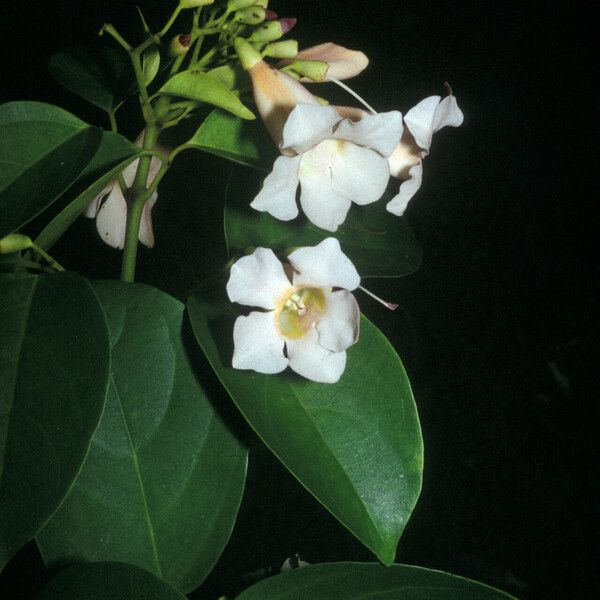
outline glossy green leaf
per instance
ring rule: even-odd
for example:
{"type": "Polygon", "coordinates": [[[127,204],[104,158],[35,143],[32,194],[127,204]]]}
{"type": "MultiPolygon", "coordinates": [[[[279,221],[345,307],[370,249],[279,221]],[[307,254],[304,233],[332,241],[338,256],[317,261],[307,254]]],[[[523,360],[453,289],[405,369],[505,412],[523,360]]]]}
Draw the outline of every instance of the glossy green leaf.
{"type": "Polygon", "coordinates": [[[244,485],[247,453],[215,411],[195,375],[182,342],[183,304],[152,287],[111,281],[94,283],[107,317],[112,345],[112,374],[104,414],[92,442],[87,459],[70,493],[37,540],[45,560],[51,564],[79,561],[119,561],[137,564],[184,592],[195,589],[211,570],[229,537],[236,517],[244,485]]]}
{"type": "Polygon", "coordinates": [[[192,137],[186,144],[235,162],[265,170],[269,169],[275,157],[275,149],[260,122],[243,120],[234,115],[216,109],[211,112],[192,137]]]}
{"type": "Polygon", "coordinates": [[[159,48],[155,46],[151,46],[144,51],[142,55],[142,68],[144,84],[147,86],[152,82],[158,73],[161,60],[159,48]]]}
{"type": "Polygon", "coordinates": [[[147,571],[133,565],[115,562],[103,562],[92,564],[81,564],[70,567],[60,572],[52,578],[40,595],[39,600],[185,600],[185,596],[174,589],[166,583],[147,571]]]}
{"type": "Polygon", "coordinates": [[[74,274],[38,275],[0,275],[0,310],[3,316],[0,331],[0,570],[17,549],[33,537],[52,514],[71,486],[84,460],[91,438],[100,418],[107,390],[110,366],[110,350],[105,317],[95,294],[86,280],[74,274]]]}
{"type": "Polygon", "coordinates": [[[135,79],[132,66],[128,56],[123,50],[108,46],[81,46],[60,51],[54,54],[50,59],[48,66],[50,72],[57,81],[73,92],[95,105],[108,112],[114,110],[127,94],[134,92],[136,88],[135,79]]]}
{"type": "Polygon", "coordinates": [[[236,600],[295,600],[300,598],[314,600],[513,600],[512,596],[483,584],[462,577],[439,571],[418,567],[403,565],[384,566],[370,563],[341,563],[318,564],[304,567],[263,580],[240,594],[236,600]]]}
{"type": "Polygon", "coordinates": [[[0,107],[0,238],[29,221],[49,205],[76,180],[95,154],[102,137],[101,130],[89,126],[69,113],[55,106],[42,103],[25,101],[7,103],[0,107]]]}
{"type": "Polygon", "coordinates": [[[249,76],[239,63],[229,63],[212,69],[207,73],[220,80],[228,89],[233,90],[243,88],[252,89],[252,84],[249,76]]]}
{"type": "Polygon", "coordinates": [[[159,93],[167,95],[181,97],[214,105],[232,113],[244,119],[250,120],[255,119],[254,114],[244,106],[237,96],[231,91],[217,78],[196,69],[190,69],[179,73],[170,79],[160,88],[159,93]]]}
{"type": "Polygon", "coordinates": [[[198,295],[193,295],[188,302],[188,310],[196,338],[214,370],[246,419],[276,456],[322,504],[385,564],[393,562],[397,543],[420,494],[423,459],[422,438],[415,404],[407,376],[397,354],[380,331],[363,316],[359,342],[349,349],[346,369],[340,381],[332,385],[311,382],[289,371],[274,376],[232,369],[231,364],[234,315],[231,304],[225,299],[210,302],[198,295]]]}
{"type": "Polygon", "coordinates": [[[35,243],[47,251],[60,237],[83,211],[95,197],[99,195],[107,184],[111,181],[131,162],[140,154],[140,148],[116,133],[104,131],[100,145],[93,158],[82,173],[75,184],[75,198],[70,202],[49,222],[35,239],[35,243]]]}
{"type": "Polygon", "coordinates": [[[405,218],[395,217],[385,210],[386,197],[368,206],[352,206],[344,223],[333,234],[314,225],[301,213],[295,220],[287,222],[278,220],[267,213],[254,210],[249,205],[250,200],[258,191],[256,176],[247,170],[237,169],[229,183],[224,213],[224,226],[227,245],[231,254],[253,247],[263,246],[282,252],[293,247],[316,245],[326,237],[335,237],[339,240],[343,250],[353,262],[362,277],[401,277],[416,271],[421,264],[422,252],[405,218]]]}

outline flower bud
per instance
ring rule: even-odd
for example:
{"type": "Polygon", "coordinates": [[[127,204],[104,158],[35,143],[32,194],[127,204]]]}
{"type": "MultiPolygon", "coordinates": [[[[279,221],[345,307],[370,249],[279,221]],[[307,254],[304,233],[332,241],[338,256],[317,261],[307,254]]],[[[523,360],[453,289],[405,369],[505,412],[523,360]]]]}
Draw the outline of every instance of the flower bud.
{"type": "Polygon", "coordinates": [[[287,40],[283,41],[280,41],[268,44],[263,51],[263,56],[267,56],[273,58],[292,58],[296,56],[298,52],[298,42],[295,40],[287,40]]]}
{"type": "Polygon", "coordinates": [[[227,3],[227,12],[233,12],[245,9],[254,5],[261,5],[261,3],[255,0],[229,0],[227,3]]]}
{"type": "Polygon", "coordinates": [[[243,68],[247,71],[260,62],[262,62],[262,56],[252,45],[242,38],[236,38],[234,41],[234,47],[243,68]]]}
{"type": "Polygon", "coordinates": [[[250,7],[237,11],[235,15],[235,19],[239,22],[244,24],[255,25],[262,23],[265,19],[265,10],[262,6],[255,5],[250,6],[250,7]]]}
{"type": "Polygon", "coordinates": [[[266,21],[270,21],[278,19],[278,15],[273,10],[267,9],[265,12],[265,19],[266,21]]]}
{"type": "Polygon", "coordinates": [[[297,74],[301,77],[305,77],[315,82],[321,82],[325,81],[329,65],[327,62],[315,60],[299,60],[290,64],[283,69],[286,71],[291,71],[297,74]]]}
{"type": "Polygon", "coordinates": [[[169,45],[168,52],[169,56],[173,57],[180,56],[186,54],[190,47],[191,43],[191,35],[187,34],[180,34],[173,37],[169,45]]]}
{"type": "Polygon", "coordinates": [[[295,23],[296,19],[280,19],[278,20],[268,21],[252,32],[248,39],[250,42],[259,43],[268,43],[279,39],[292,28],[295,23]],[[295,22],[290,26],[289,21],[295,22]]]}
{"type": "Polygon", "coordinates": [[[269,2],[269,0],[255,0],[254,4],[261,6],[266,9],[267,9],[269,2]]]}
{"type": "Polygon", "coordinates": [[[191,8],[195,8],[212,4],[214,3],[214,0],[180,0],[180,6],[185,9],[191,8]]]}
{"type": "Polygon", "coordinates": [[[32,245],[32,240],[28,237],[22,234],[12,233],[0,239],[0,254],[8,254],[21,251],[30,248],[32,245]]]}

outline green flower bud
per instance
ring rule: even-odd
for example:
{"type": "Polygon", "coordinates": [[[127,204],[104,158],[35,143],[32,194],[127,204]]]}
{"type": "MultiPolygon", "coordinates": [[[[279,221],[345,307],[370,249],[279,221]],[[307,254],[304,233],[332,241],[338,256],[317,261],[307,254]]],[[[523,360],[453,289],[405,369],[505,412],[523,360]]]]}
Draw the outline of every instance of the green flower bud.
{"type": "Polygon", "coordinates": [[[269,0],[255,0],[255,4],[261,6],[266,9],[268,6],[269,0]]]}
{"type": "Polygon", "coordinates": [[[242,38],[236,38],[234,41],[234,46],[243,68],[247,71],[260,62],[262,62],[262,55],[247,41],[242,38]]]}
{"type": "Polygon", "coordinates": [[[287,59],[294,58],[298,52],[298,42],[295,40],[287,40],[283,41],[280,41],[268,44],[263,51],[263,56],[267,56],[272,58],[287,59]]]}
{"type": "Polygon", "coordinates": [[[325,81],[327,72],[329,68],[329,64],[325,61],[311,60],[299,60],[288,65],[282,70],[293,72],[303,77],[306,77],[315,82],[321,82],[325,81]]]}
{"type": "Polygon", "coordinates": [[[252,5],[251,7],[247,8],[237,11],[235,15],[235,19],[239,22],[244,24],[255,25],[262,23],[265,19],[265,10],[263,7],[256,5],[252,5]]]}
{"type": "Polygon", "coordinates": [[[252,33],[248,38],[249,42],[260,43],[265,43],[277,40],[283,36],[284,32],[280,22],[276,20],[274,21],[270,21],[265,23],[255,30],[252,33]]]}
{"type": "Polygon", "coordinates": [[[11,233],[0,240],[0,254],[8,254],[21,251],[30,248],[32,245],[32,240],[26,236],[21,234],[11,233]]]}
{"type": "Polygon", "coordinates": [[[180,6],[185,9],[191,8],[195,8],[212,4],[214,3],[214,0],[180,0],[180,6]]]}
{"type": "Polygon", "coordinates": [[[233,12],[244,9],[249,7],[260,3],[255,0],[229,0],[227,3],[227,12],[233,12]]]}
{"type": "Polygon", "coordinates": [[[191,43],[191,36],[188,34],[181,34],[173,37],[169,45],[168,52],[169,56],[175,57],[180,56],[186,54],[190,47],[191,43]]]}

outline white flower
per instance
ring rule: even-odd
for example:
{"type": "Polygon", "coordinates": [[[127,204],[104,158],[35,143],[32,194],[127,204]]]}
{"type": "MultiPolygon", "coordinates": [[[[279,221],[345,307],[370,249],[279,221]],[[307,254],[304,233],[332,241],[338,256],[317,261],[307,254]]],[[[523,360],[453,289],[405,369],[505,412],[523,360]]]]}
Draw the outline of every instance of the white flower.
{"type": "Polygon", "coordinates": [[[268,212],[277,219],[288,221],[299,215],[295,198],[297,186],[301,186],[300,203],[305,214],[312,223],[329,231],[335,231],[345,219],[352,202],[363,206],[379,199],[384,192],[389,178],[390,168],[387,160],[400,140],[402,133],[402,115],[397,111],[367,115],[357,122],[342,118],[334,107],[309,104],[298,104],[291,112],[283,129],[283,139],[279,149],[286,155],[278,157],[260,192],[250,205],[255,209],[268,212]]]}
{"type": "MultiPolygon", "coordinates": [[[[98,232],[103,241],[114,248],[124,249],[127,212],[127,204],[117,179],[110,182],[94,199],[88,206],[84,213],[86,217],[95,218],[98,232]]],[[[151,211],[158,198],[156,190],[144,205],[141,217],[138,239],[141,243],[150,248],[154,246],[154,237],[151,216],[151,211]]],[[[122,175],[125,183],[129,188],[133,183],[139,161],[138,158],[123,170],[122,175]]],[[[147,182],[148,185],[154,180],[162,164],[161,160],[154,155],[151,160],[147,182]]],[[[140,146],[141,138],[135,141],[140,146]]],[[[158,146],[158,150],[164,150],[158,146]]]]}
{"type": "Polygon", "coordinates": [[[462,123],[464,118],[454,96],[450,94],[442,100],[440,96],[433,96],[426,98],[420,102],[405,115],[404,120],[406,127],[400,143],[389,158],[391,176],[406,180],[400,185],[399,193],[389,201],[386,207],[388,211],[398,216],[403,214],[410,200],[421,186],[423,169],[422,160],[428,155],[434,133],[446,126],[459,127],[462,123]]]}
{"type": "Polygon", "coordinates": [[[360,312],[356,300],[350,292],[360,285],[360,277],[352,263],[341,250],[339,242],[333,238],[327,238],[316,246],[299,248],[287,256],[293,271],[291,282],[281,263],[270,249],[258,248],[250,255],[240,258],[232,267],[226,288],[230,300],[244,305],[260,307],[268,312],[257,311],[237,318],[234,327],[234,350],[232,366],[237,369],[248,369],[267,374],[279,373],[288,366],[297,373],[311,380],[324,383],[336,383],[341,376],[346,366],[346,349],[358,340],[360,312]]]}

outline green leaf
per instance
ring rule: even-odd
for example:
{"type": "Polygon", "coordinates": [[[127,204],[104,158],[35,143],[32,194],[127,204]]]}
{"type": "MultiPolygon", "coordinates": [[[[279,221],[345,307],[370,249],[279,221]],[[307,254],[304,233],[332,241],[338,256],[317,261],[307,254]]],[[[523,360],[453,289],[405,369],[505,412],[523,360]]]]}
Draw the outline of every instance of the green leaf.
{"type": "Polygon", "coordinates": [[[0,238],[29,221],[49,205],[76,180],[94,155],[101,141],[102,133],[100,129],[91,127],[64,110],[48,104],[27,101],[6,103],[0,107],[0,238]]]}
{"type": "Polygon", "coordinates": [[[40,595],[39,600],[186,600],[183,595],[155,576],[148,572],[133,565],[115,562],[103,562],[92,564],[81,564],[65,569],[52,578],[40,595]]]}
{"type": "Polygon", "coordinates": [[[394,565],[387,567],[378,564],[341,562],[339,563],[318,564],[300,568],[263,580],[241,593],[236,600],[294,600],[301,598],[316,600],[515,600],[512,596],[483,584],[462,577],[439,571],[418,567],[403,565],[394,565]]]}
{"type": "Polygon", "coordinates": [[[140,148],[116,133],[104,131],[100,145],[93,158],[82,173],[75,184],[75,190],[76,197],[63,208],[46,226],[35,239],[35,243],[40,247],[47,250],[53,245],[90,203],[93,199],[99,195],[108,183],[114,179],[125,167],[140,155],[140,148]]]}
{"type": "Polygon", "coordinates": [[[255,119],[254,115],[249,109],[245,107],[235,94],[231,91],[217,78],[196,69],[190,69],[179,73],[170,79],[160,88],[159,93],[172,96],[176,96],[207,103],[219,107],[247,120],[255,119]]]}
{"type": "Polygon", "coordinates": [[[234,315],[231,304],[226,299],[211,302],[194,294],[188,302],[188,310],[196,338],[222,383],[246,419],[266,444],[290,471],[333,515],[386,564],[393,562],[397,543],[420,493],[423,459],[422,438],[415,404],[407,377],[399,358],[383,334],[365,318],[361,318],[360,341],[348,350],[346,370],[338,383],[332,385],[314,383],[289,372],[271,375],[232,369],[231,364],[234,315]]]}
{"type": "Polygon", "coordinates": [[[160,52],[157,46],[151,46],[144,51],[142,55],[142,68],[144,84],[147,86],[152,82],[158,73],[160,65],[160,52]]]}
{"type": "Polygon", "coordinates": [[[0,304],[2,315],[0,340],[0,570],[17,549],[33,537],[52,514],[71,486],[84,460],[90,441],[101,415],[109,380],[110,352],[106,322],[97,298],[87,281],[76,274],[64,274],[37,276],[0,275],[0,304]]]}
{"type": "Polygon", "coordinates": [[[339,240],[344,253],[352,260],[362,278],[375,277],[401,277],[416,271],[421,264],[422,252],[405,218],[392,215],[385,210],[386,196],[378,201],[366,206],[352,206],[344,223],[333,234],[314,225],[302,214],[291,222],[279,221],[267,213],[254,210],[249,205],[249,198],[258,191],[253,173],[239,169],[233,175],[229,184],[224,212],[224,226],[227,245],[231,254],[253,247],[263,246],[282,252],[294,247],[315,245],[327,237],[335,237],[339,240]]]}
{"type": "Polygon", "coordinates": [[[135,564],[151,572],[182,592],[194,590],[211,570],[230,535],[241,499],[245,478],[247,452],[215,411],[195,375],[184,348],[182,338],[183,304],[152,287],[111,281],[94,283],[107,317],[112,345],[112,376],[103,417],[91,445],[87,459],[69,495],[37,539],[44,559],[51,564],[70,562],[115,560],[135,564]]]}
{"type": "Polygon", "coordinates": [[[128,56],[123,50],[107,46],[82,46],[66,49],[55,53],[50,59],[48,66],[50,72],[57,81],[73,92],[95,105],[108,112],[113,111],[126,95],[133,93],[137,88],[132,66],[128,56]]]}
{"type": "Polygon", "coordinates": [[[261,123],[257,121],[247,121],[218,109],[211,112],[188,142],[187,145],[216,155],[235,162],[265,170],[269,169],[275,157],[275,150],[261,123]]]}

